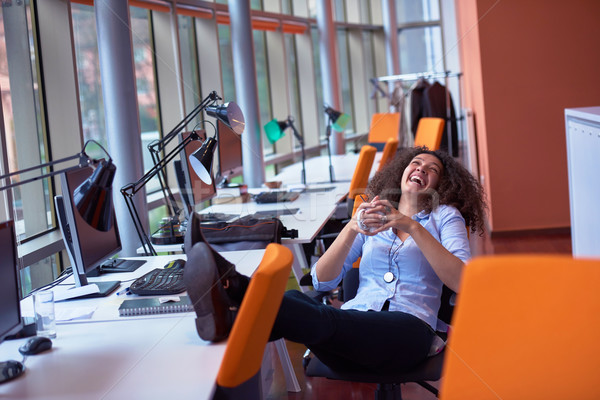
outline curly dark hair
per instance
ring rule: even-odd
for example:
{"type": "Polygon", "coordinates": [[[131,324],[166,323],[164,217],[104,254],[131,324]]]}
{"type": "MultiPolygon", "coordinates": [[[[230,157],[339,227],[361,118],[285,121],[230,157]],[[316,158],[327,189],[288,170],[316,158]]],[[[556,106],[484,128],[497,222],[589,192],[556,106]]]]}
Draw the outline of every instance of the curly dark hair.
{"type": "Polygon", "coordinates": [[[474,232],[479,230],[482,234],[484,229],[486,205],[483,188],[470,172],[446,152],[438,150],[433,152],[426,147],[401,148],[394,158],[380,171],[370,181],[367,188],[367,194],[371,199],[377,195],[389,201],[396,206],[399,202],[401,195],[400,189],[403,172],[415,156],[424,153],[434,155],[443,163],[443,171],[435,196],[425,196],[421,205],[422,209],[430,213],[437,204],[444,204],[453,206],[459,210],[465,220],[467,226],[474,232]]]}

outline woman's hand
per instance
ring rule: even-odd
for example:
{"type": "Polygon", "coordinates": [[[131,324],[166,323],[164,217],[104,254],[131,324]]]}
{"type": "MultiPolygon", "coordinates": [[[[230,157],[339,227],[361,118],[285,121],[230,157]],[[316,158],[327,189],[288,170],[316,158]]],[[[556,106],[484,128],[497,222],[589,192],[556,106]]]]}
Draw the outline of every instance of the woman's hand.
{"type": "Polygon", "coordinates": [[[352,220],[354,222],[353,227],[357,232],[364,234],[368,236],[373,236],[376,230],[380,228],[382,224],[381,222],[381,218],[383,214],[379,213],[372,214],[373,202],[378,200],[379,198],[377,195],[372,202],[365,202],[361,203],[357,209],[355,214],[352,220]]]}
{"type": "Polygon", "coordinates": [[[407,216],[396,209],[392,205],[388,200],[382,200],[375,198],[370,204],[369,210],[364,212],[366,216],[367,212],[370,218],[371,226],[376,226],[375,219],[379,222],[376,230],[371,231],[371,234],[375,234],[391,228],[410,234],[415,222],[411,217],[407,216]]]}

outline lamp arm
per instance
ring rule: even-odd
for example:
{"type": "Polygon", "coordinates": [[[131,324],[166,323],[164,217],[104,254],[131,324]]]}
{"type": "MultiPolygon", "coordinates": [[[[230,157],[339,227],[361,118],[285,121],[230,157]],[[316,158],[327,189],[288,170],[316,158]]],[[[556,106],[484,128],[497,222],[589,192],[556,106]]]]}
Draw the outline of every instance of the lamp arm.
{"type": "MultiPolygon", "coordinates": [[[[162,168],[157,175],[164,198],[169,210],[168,210],[170,215],[179,215],[181,209],[179,208],[167,182],[167,176],[166,178],[165,168],[162,168]]],[[[153,165],[160,164],[160,152],[151,152],[151,156],[153,165]]]]}
{"type": "MultiPolygon", "coordinates": [[[[157,255],[148,236],[145,232],[139,215],[132,198],[155,176],[164,169],[171,160],[176,157],[181,150],[187,146],[189,142],[199,139],[199,136],[194,132],[181,142],[167,154],[164,158],[160,160],[136,182],[125,185],[120,190],[123,196],[137,233],[146,255],[157,255]]],[[[169,192],[172,198],[172,193],[169,192]]]]}
{"type": "MultiPolygon", "coordinates": [[[[158,255],[154,248],[149,238],[144,231],[142,223],[139,215],[134,205],[132,196],[124,195],[125,202],[135,227],[137,233],[144,250],[144,254],[147,256],[153,256],[158,255]]],[[[122,194],[124,189],[121,189],[122,194]]]]}
{"type": "Polygon", "coordinates": [[[91,160],[87,154],[83,151],[74,155],[32,167],[24,169],[0,176],[0,181],[11,177],[17,175],[43,168],[49,167],[68,161],[79,159],[78,165],[64,168],[46,173],[36,177],[3,186],[0,186],[0,191],[6,190],[18,186],[56,175],[65,172],[80,168],[89,164],[91,160]]]}
{"type": "Polygon", "coordinates": [[[208,96],[204,98],[200,104],[198,105],[181,121],[162,139],[151,142],[148,146],[148,148],[151,153],[157,153],[163,150],[166,146],[182,129],[202,111],[207,107],[212,104],[219,100],[223,100],[219,96],[216,91],[212,91],[208,96]]]}
{"type": "Polygon", "coordinates": [[[165,157],[161,159],[137,181],[135,183],[131,183],[121,188],[122,195],[131,197],[144,187],[153,177],[166,167],[169,162],[178,155],[178,152],[182,150],[190,142],[199,138],[198,134],[192,134],[180,143],[168,153],[165,157]]]}

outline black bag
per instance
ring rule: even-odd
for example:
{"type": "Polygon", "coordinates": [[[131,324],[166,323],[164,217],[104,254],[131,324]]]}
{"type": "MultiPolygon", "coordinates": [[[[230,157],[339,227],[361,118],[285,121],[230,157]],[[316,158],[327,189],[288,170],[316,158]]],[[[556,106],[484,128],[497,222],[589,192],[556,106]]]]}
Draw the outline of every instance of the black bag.
{"type": "Polygon", "coordinates": [[[242,217],[230,222],[221,222],[201,223],[201,219],[197,217],[197,213],[193,213],[188,222],[184,243],[184,251],[187,253],[196,242],[200,240],[199,235],[199,231],[203,235],[207,242],[217,251],[247,250],[254,249],[263,249],[270,243],[281,243],[281,238],[285,231],[286,231],[281,221],[277,218],[257,218],[252,215],[242,217]]]}

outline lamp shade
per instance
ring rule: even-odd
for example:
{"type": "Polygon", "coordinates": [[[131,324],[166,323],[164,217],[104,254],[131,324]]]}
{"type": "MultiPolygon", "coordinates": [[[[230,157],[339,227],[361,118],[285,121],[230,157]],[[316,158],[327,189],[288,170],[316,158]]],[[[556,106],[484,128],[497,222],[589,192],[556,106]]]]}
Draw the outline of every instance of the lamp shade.
{"type": "Polygon", "coordinates": [[[94,171],[91,176],[75,189],[73,195],[75,206],[83,219],[91,226],[100,231],[107,231],[111,228],[113,219],[112,212],[112,185],[117,167],[110,161],[101,161],[94,171]]]}
{"type": "Polygon", "coordinates": [[[288,121],[278,121],[274,119],[265,124],[264,127],[265,133],[269,141],[273,144],[284,136],[284,131],[289,127],[288,121]]]}
{"type": "Polygon", "coordinates": [[[211,137],[206,140],[201,147],[189,156],[190,163],[194,171],[203,182],[207,184],[212,184],[212,169],[213,155],[217,145],[217,141],[211,137]]]}
{"type": "Polygon", "coordinates": [[[328,106],[325,108],[325,112],[328,116],[333,126],[336,131],[342,131],[350,120],[350,116],[342,112],[335,110],[328,106]]]}
{"type": "Polygon", "coordinates": [[[242,112],[238,105],[234,102],[229,102],[224,104],[216,106],[211,106],[206,108],[206,113],[210,116],[212,116],[220,120],[227,125],[236,133],[241,136],[245,128],[245,120],[242,112]]]}

